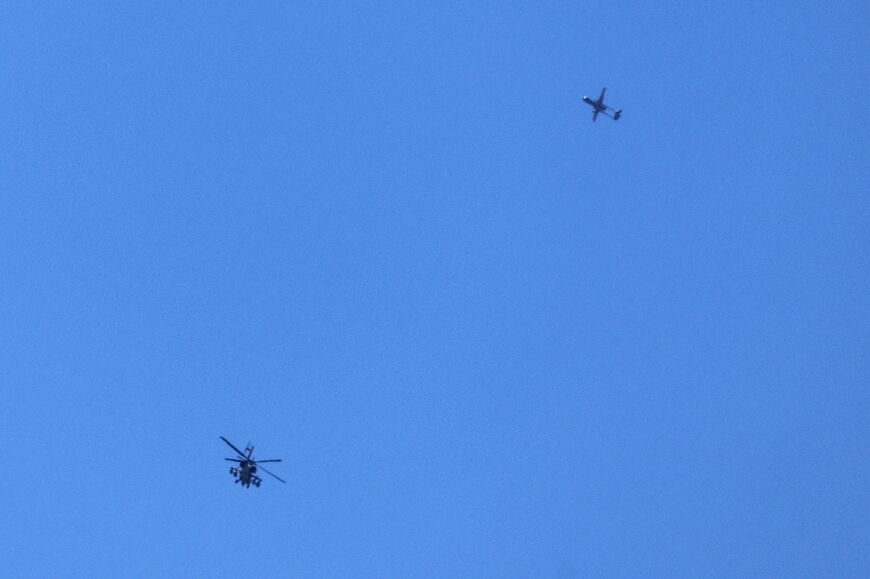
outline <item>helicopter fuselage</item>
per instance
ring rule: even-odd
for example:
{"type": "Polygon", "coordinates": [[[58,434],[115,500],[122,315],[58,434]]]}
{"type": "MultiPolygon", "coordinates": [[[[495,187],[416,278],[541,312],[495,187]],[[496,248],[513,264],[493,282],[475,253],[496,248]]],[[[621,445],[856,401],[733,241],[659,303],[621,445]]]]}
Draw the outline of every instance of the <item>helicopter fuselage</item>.
{"type": "Polygon", "coordinates": [[[247,461],[241,461],[238,467],[231,467],[230,472],[236,479],[235,483],[241,483],[243,487],[250,487],[252,483],[255,486],[259,487],[261,479],[255,474],[257,471],[257,466],[247,461]]]}

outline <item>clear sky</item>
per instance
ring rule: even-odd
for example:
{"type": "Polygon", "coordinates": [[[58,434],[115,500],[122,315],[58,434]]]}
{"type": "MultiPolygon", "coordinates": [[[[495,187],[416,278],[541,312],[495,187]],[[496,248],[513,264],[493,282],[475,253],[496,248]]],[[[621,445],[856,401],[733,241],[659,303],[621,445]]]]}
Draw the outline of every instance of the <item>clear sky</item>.
{"type": "Polygon", "coordinates": [[[870,11],[865,1],[832,2],[346,2],[12,2],[0,14],[0,430],[5,468],[0,484],[2,575],[12,577],[867,577],[870,573],[870,11]],[[234,486],[220,434],[284,461],[258,490],[234,486]],[[597,119],[580,99],[607,85],[609,103],[624,109],[622,120],[597,119]]]}

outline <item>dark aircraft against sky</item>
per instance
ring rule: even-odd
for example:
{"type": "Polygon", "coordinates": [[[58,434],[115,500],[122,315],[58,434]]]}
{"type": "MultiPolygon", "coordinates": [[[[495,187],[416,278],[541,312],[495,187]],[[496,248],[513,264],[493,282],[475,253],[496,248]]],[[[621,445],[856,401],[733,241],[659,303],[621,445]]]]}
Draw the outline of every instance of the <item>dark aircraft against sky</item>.
{"type": "Polygon", "coordinates": [[[604,104],[604,98],[606,87],[603,87],[598,99],[594,100],[587,96],[583,96],[581,100],[593,107],[593,122],[597,119],[598,114],[603,114],[610,117],[614,120],[619,120],[623,110],[616,110],[604,104]]]}
{"type": "Polygon", "coordinates": [[[238,463],[238,466],[234,466],[230,468],[230,473],[236,478],[235,483],[241,483],[243,487],[249,488],[252,484],[256,487],[260,486],[262,479],[257,475],[258,469],[263,471],[283,483],[287,482],[269,471],[265,467],[259,466],[263,463],[281,462],[281,459],[275,459],[255,460],[252,456],[254,446],[250,443],[244,453],[240,450],[224,437],[219,437],[238,454],[238,458],[224,458],[228,461],[238,463]]]}
{"type": "MultiPolygon", "coordinates": [[[[260,469],[281,482],[286,483],[285,481],[265,468],[260,464],[265,463],[281,462],[281,459],[271,459],[255,460],[252,455],[254,449],[253,445],[248,445],[244,453],[224,437],[220,436],[223,441],[238,454],[238,458],[224,458],[228,461],[239,464],[230,468],[230,473],[236,478],[235,483],[241,483],[243,487],[249,488],[252,484],[256,487],[260,486],[262,479],[256,474],[260,469]]],[[[604,104],[604,98],[607,87],[603,87],[599,98],[595,100],[583,95],[582,100],[593,108],[593,122],[600,113],[616,121],[620,119],[622,112],[604,104]]]]}

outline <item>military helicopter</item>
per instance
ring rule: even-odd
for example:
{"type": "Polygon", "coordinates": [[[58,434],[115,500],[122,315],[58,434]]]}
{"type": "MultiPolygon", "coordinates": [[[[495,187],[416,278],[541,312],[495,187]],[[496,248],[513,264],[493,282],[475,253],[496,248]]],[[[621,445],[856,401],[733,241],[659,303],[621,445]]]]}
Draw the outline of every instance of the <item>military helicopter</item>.
{"type": "Polygon", "coordinates": [[[236,478],[235,483],[241,483],[243,487],[249,488],[252,484],[256,487],[260,487],[262,480],[257,474],[258,468],[285,484],[287,482],[264,468],[266,467],[258,466],[262,463],[275,462],[281,462],[281,459],[254,460],[252,456],[254,448],[252,444],[249,444],[245,453],[242,452],[228,440],[222,436],[219,437],[237,453],[240,458],[225,458],[227,461],[239,463],[238,467],[234,466],[230,468],[230,473],[236,478]]]}

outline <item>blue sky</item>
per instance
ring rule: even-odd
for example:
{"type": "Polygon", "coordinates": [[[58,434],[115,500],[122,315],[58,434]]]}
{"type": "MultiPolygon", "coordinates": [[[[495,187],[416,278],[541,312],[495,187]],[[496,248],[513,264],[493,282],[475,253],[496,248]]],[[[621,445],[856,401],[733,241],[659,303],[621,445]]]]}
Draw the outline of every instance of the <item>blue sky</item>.
{"type": "Polygon", "coordinates": [[[870,571],[870,299],[870,111],[870,11],[865,3],[374,3],[20,3],[5,7],[0,36],[0,283],[2,398],[0,424],[6,469],[0,488],[4,572],[11,576],[513,577],[866,576],[870,571]],[[219,434],[285,460],[259,490],[233,486],[219,434]],[[609,102],[625,111],[619,123],[592,116],[580,98],[607,85],[609,102]]]}

